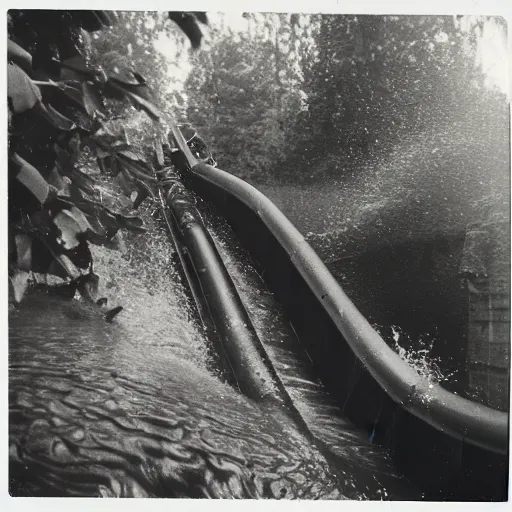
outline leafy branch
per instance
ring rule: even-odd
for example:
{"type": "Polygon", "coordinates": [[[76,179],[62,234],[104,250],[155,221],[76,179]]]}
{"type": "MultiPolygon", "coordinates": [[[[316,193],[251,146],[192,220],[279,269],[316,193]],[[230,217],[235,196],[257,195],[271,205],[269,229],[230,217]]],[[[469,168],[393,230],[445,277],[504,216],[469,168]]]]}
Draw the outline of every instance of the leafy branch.
{"type": "MultiPolygon", "coordinates": [[[[59,289],[71,298],[77,291],[88,301],[103,306],[107,300],[97,296],[98,277],[94,273],[89,243],[116,247],[115,237],[121,228],[144,233],[143,221],[134,213],[147,197],[155,198],[155,176],[152,164],[120,134],[113,133],[107,126],[109,116],[105,100],[127,102],[159,123],[162,115],[154,103],[150,89],[143,76],[132,69],[107,73],[100,67],[91,67],[79,47],[80,33],[97,31],[115,22],[111,15],[102,11],[38,11],[39,18],[31,11],[10,11],[8,51],[9,179],[9,273],[13,303],[20,303],[26,291],[32,274],[42,274],[47,282],[50,275],[64,280],[59,289]],[[85,147],[95,156],[101,173],[111,176],[124,193],[127,200],[118,199],[108,206],[103,204],[98,179],[79,168],[78,162],[85,147]]],[[[201,13],[170,13],[168,17],[175,20],[190,38],[194,47],[199,46],[201,35],[196,22],[207,22],[201,13]]],[[[110,321],[121,308],[115,308],[105,315],[110,321]]]]}

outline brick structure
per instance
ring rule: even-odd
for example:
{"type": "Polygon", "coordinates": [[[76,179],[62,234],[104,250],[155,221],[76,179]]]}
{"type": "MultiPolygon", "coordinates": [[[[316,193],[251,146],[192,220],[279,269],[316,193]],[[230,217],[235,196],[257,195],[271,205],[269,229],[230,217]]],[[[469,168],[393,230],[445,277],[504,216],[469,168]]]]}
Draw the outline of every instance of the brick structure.
{"type": "Polygon", "coordinates": [[[499,410],[509,410],[510,358],[510,225],[504,222],[494,222],[470,227],[467,232],[461,265],[461,273],[467,286],[469,307],[467,337],[468,341],[467,360],[467,369],[469,380],[469,394],[477,400],[499,410]]]}

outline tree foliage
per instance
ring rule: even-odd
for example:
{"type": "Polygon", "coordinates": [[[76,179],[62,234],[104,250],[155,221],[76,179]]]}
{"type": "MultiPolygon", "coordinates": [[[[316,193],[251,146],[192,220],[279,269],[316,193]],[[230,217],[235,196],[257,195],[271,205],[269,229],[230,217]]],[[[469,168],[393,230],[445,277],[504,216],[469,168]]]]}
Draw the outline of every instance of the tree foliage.
{"type": "MultiPolygon", "coordinates": [[[[163,24],[167,17],[154,14],[152,18],[133,13],[112,14],[101,11],[10,11],[8,21],[9,35],[8,50],[9,160],[9,268],[12,296],[15,302],[21,301],[33,273],[41,274],[46,281],[52,275],[65,281],[58,286],[61,292],[71,296],[78,290],[86,298],[103,305],[105,301],[97,296],[97,277],[94,273],[89,243],[116,246],[115,236],[119,229],[144,230],[141,220],[134,213],[147,196],[151,196],[155,180],[151,164],[142,152],[127,141],[126,130],[117,134],[109,123],[116,115],[123,117],[127,106],[144,114],[153,121],[161,121],[163,116],[145,79],[137,69],[149,72],[166,64],[151,47],[152,39],[149,29],[151,22],[163,24]],[[110,178],[100,181],[84,166],[84,151],[96,157],[100,171],[108,172],[110,178]],[[125,196],[113,194],[105,185],[113,180],[125,196]],[[96,36],[98,31],[113,25],[122,29],[106,29],[107,37],[96,36]],[[94,38],[99,46],[92,51],[94,38]],[[105,192],[111,199],[105,202],[105,192]]],[[[156,90],[165,84],[165,70],[154,74],[156,90]]],[[[188,17],[188,24],[196,23],[197,13],[188,17]]],[[[112,319],[112,311],[106,317],[112,319]]]]}
{"type": "Polygon", "coordinates": [[[298,87],[299,78],[296,59],[289,57],[295,49],[293,26],[288,15],[251,15],[247,14],[248,29],[246,33],[237,33],[232,30],[214,30],[209,46],[194,57],[194,71],[185,83],[184,92],[188,105],[186,116],[206,138],[215,156],[225,168],[231,169],[243,177],[257,179],[274,167],[275,163],[286,150],[288,145],[286,135],[297,111],[301,108],[301,94],[298,87]]]}
{"type": "Polygon", "coordinates": [[[304,86],[308,99],[308,110],[301,123],[315,128],[309,135],[313,148],[308,148],[320,154],[334,147],[340,149],[342,154],[355,158],[366,155],[371,151],[391,148],[405,136],[452,123],[472,125],[471,118],[485,113],[481,108],[491,96],[483,89],[483,74],[474,64],[476,46],[471,36],[461,31],[454,17],[412,16],[323,16],[320,21],[316,36],[318,55],[305,74],[304,86]]]}
{"type": "Polygon", "coordinates": [[[383,158],[400,143],[422,134],[452,132],[456,137],[479,138],[483,132],[493,132],[492,140],[502,142],[505,113],[503,95],[484,86],[484,74],[475,64],[477,34],[484,19],[474,19],[472,31],[462,30],[460,19],[446,16],[368,16],[273,14],[245,13],[246,29],[238,32],[220,26],[212,37],[207,51],[196,56],[194,71],[186,82],[183,103],[189,103],[185,114],[207,137],[222,166],[251,179],[319,177],[323,172],[340,173],[369,158],[383,158]]]}

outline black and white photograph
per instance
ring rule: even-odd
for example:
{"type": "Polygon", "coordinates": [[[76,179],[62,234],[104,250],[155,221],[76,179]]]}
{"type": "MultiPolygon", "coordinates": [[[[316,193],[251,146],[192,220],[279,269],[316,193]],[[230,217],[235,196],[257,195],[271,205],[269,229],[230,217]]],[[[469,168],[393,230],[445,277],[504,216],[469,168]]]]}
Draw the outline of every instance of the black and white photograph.
{"type": "Polygon", "coordinates": [[[71,6],[6,9],[7,45],[6,202],[5,385],[8,446],[4,461],[7,498],[153,498],[381,502],[507,502],[509,483],[510,334],[510,85],[508,19],[496,13],[357,12],[337,2],[317,13],[315,5],[260,10],[214,3],[201,11],[191,1],[115,9],[94,1],[87,10],[71,6]]]}

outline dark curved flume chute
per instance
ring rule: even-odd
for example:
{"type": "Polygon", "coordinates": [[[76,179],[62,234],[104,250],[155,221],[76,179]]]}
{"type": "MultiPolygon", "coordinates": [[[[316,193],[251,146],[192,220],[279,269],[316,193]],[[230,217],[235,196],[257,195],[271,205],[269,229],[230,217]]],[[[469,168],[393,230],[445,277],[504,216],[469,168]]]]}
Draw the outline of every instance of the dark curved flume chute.
{"type": "Polygon", "coordinates": [[[449,392],[421,376],[395,353],[371,326],[346,295],[305,239],[268,198],[239,178],[197,160],[192,154],[178,127],[171,126],[171,142],[178,145],[174,160],[188,186],[215,207],[219,214],[226,218],[242,244],[250,251],[263,278],[285,307],[301,345],[306,347],[327,386],[336,398],[343,411],[356,425],[369,426],[372,441],[390,448],[399,469],[428,490],[427,495],[445,499],[506,499],[508,475],[508,414],[471,401],[449,392]]]}

